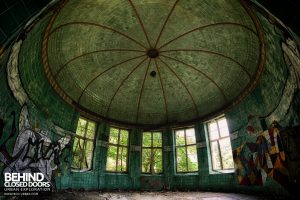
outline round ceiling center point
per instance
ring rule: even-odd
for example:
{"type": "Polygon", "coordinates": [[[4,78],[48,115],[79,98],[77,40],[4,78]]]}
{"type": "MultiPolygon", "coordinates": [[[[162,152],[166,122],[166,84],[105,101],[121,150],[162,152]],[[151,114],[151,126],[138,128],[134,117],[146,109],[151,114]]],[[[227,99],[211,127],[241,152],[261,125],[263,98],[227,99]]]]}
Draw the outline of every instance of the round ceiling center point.
{"type": "Polygon", "coordinates": [[[156,49],[149,49],[147,52],[147,56],[151,58],[155,58],[159,56],[159,51],[156,49]]]}

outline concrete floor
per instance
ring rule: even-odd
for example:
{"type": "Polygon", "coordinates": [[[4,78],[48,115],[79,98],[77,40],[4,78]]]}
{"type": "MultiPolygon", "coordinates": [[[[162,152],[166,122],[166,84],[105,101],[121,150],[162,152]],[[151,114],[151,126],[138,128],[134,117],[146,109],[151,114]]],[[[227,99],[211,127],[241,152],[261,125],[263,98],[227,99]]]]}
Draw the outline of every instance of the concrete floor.
{"type": "MultiPolygon", "coordinates": [[[[283,199],[281,200],[288,199],[283,197],[273,196],[265,196],[240,194],[228,193],[203,192],[108,192],[106,193],[94,192],[64,191],[65,192],[53,193],[51,197],[30,197],[26,198],[22,197],[18,198],[8,198],[11,199],[44,199],[51,200],[49,199],[62,200],[106,200],[274,200],[283,199]]],[[[294,198],[288,198],[289,199],[289,200],[294,198]]]]}

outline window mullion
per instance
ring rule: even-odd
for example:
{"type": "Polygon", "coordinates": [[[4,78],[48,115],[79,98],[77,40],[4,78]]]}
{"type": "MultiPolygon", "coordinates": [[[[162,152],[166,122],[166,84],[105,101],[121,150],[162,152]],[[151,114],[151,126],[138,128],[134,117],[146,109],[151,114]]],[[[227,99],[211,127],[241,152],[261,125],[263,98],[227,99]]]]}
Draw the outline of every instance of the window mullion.
{"type": "Polygon", "coordinates": [[[221,166],[221,170],[223,170],[223,163],[222,158],[220,145],[219,141],[217,141],[219,154],[220,162],[221,166]]]}
{"type": "Polygon", "coordinates": [[[150,173],[153,174],[153,132],[151,132],[151,141],[150,156],[150,173]]]}
{"type": "MultiPolygon", "coordinates": [[[[86,119],[86,124],[84,130],[84,135],[83,144],[81,157],[80,162],[80,169],[84,168],[82,166],[82,165],[84,161],[83,158],[84,160],[85,148],[85,139],[88,125],[88,121],[86,119]]],[[[79,141],[80,143],[80,140],[79,141]]]]}
{"type": "Polygon", "coordinates": [[[185,147],[186,153],[185,151],[186,155],[186,167],[187,171],[189,171],[188,160],[187,146],[186,135],[186,131],[184,128],[184,134],[185,138],[184,136],[185,140],[185,147]]]}
{"type": "Polygon", "coordinates": [[[118,129],[118,136],[117,149],[116,164],[115,171],[118,171],[118,165],[119,151],[120,137],[120,129],[118,129]]]}
{"type": "Polygon", "coordinates": [[[221,151],[220,142],[221,137],[219,125],[218,119],[216,122],[218,123],[216,123],[217,125],[217,129],[219,137],[218,142],[217,140],[219,155],[221,167],[221,170],[223,170],[223,163],[221,151]]]}

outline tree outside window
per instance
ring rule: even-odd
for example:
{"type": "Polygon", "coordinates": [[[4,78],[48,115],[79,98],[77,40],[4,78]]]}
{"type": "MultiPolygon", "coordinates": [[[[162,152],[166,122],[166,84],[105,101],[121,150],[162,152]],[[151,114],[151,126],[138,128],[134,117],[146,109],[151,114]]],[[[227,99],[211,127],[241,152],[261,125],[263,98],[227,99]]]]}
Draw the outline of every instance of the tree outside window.
{"type": "Polygon", "coordinates": [[[230,170],[234,169],[234,164],[233,160],[231,142],[228,128],[226,119],[225,117],[221,117],[213,120],[209,122],[208,123],[209,143],[211,155],[212,169],[214,171],[226,170],[230,170]]]}
{"type": "Polygon", "coordinates": [[[86,119],[80,117],[78,122],[75,139],[74,140],[72,152],[73,154],[73,158],[71,168],[76,171],[83,171],[88,170],[92,168],[92,162],[94,147],[94,142],[96,127],[96,123],[86,119]]]}
{"type": "Polygon", "coordinates": [[[143,134],[142,149],[142,173],[157,174],[161,173],[163,172],[163,168],[162,157],[163,157],[162,152],[162,133],[160,132],[144,132],[143,134]]]}
{"type": "Polygon", "coordinates": [[[110,172],[127,172],[128,149],[129,137],[129,131],[124,129],[115,128],[111,127],[110,130],[109,140],[107,156],[107,161],[106,170],[110,172]]]}
{"type": "Polygon", "coordinates": [[[195,133],[195,129],[193,128],[189,128],[187,129],[183,129],[175,130],[175,134],[176,158],[176,168],[177,172],[181,173],[182,172],[194,172],[198,171],[198,164],[197,151],[195,133]]]}

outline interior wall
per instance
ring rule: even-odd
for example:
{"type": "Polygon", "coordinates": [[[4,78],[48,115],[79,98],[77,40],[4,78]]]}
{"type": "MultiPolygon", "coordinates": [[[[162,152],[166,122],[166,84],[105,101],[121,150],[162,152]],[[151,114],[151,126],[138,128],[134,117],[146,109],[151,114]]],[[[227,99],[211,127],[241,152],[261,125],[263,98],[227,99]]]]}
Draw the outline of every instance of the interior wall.
{"type": "MultiPolygon", "coordinates": [[[[146,190],[159,190],[163,189],[176,190],[199,190],[259,192],[282,194],[286,192],[278,183],[268,178],[264,186],[239,186],[235,173],[227,174],[210,174],[208,151],[205,145],[198,148],[199,171],[195,174],[188,174],[180,175],[175,173],[175,163],[173,137],[173,133],[171,128],[164,130],[163,135],[163,146],[168,147],[164,149],[163,159],[164,175],[143,175],[140,170],[141,152],[131,148],[129,155],[129,168],[127,174],[105,173],[107,148],[102,142],[108,141],[109,131],[109,124],[103,122],[98,124],[92,170],[85,172],[74,172],[70,171],[72,139],[69,141],[69,145],[59,154],[60,162],[57,169],[53,171],[57,189],[103,189],[146,190]]],[[[29,118],[33,131],[47,130],[48,137],[53,141],[57,141],[67,134],[71,135],[75,132],[79,114],[76,110],[66,103],[53,91],[44,74],[41,59],[41,51],[36,51],[41,48],[43,30],[46,26],[51,14],[49,14],[37,23],[32,31],[28,34],[21,47],[18,68],[22,85],[28,97],[26,104],[28,108],[29,118]]],[[[265,69],[261,81],[255,90],[236,107],[225,114],[228,121],[230,132],[235,135],[232,139],[233,150],[246,141],[255,141],[256,137],[249,135],[246,129],[248,124],[248,115],[259,116],[266,121],[267,126],[271,126],[268,117],[279,105],[289,76],[289,69],[284,60],[281,49],[281,42],[284,38],[283,32],[272,24],[262,15],[257,12],[265,33],[265,38],[267,57],[265,69]]],[[[5,147],[11,155],[19,132],[18,123],[22,107],[16,99],[8,83],[6,66],[10,50],[9,48],[0,58],[0,83],[1,87],[0,98],[0,117],[4,122],[3,134],[0,141],[1,147],[5,147]],[[16,117],[16,132],[13,131],[13,118],[11,114],[14,110],[16,117]]],[[[295,93],[286,114],[277,119],[282,126],[286,127],[299,125],[300,96],[299,88],[295,93]]],[[[206,144],[204,124],[200,122],[195,125],[197,143],[206,144]]],[[[130,146],[141,146],[141,129],[133,129],[130,134],[130,146]]],[[[0,162],[0,168],[1,172],[8,166],[0,162]]],[[[1,174],[0,182],[2,183],[3,175],[1,174]]]]}

